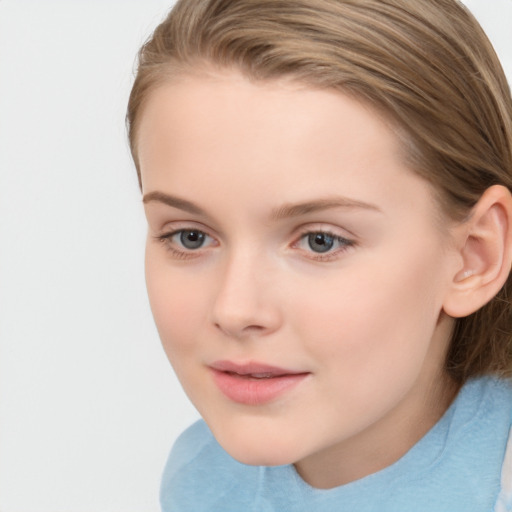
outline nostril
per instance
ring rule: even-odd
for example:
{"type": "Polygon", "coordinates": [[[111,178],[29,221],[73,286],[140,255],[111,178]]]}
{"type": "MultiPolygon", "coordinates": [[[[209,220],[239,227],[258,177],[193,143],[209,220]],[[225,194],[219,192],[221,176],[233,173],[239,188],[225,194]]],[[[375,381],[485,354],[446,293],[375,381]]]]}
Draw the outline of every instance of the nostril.
{"type": "Polygon", "coordinates": [[[242,337],[247,336],[253,334],[259,334],[265,331],[266,329],[264,326],[255,324],[250,324],[239,328],[234,326],[224,325],[221,323],[216,322],[214,325],[216,329],[217,329],[226,335],[232,337],[242,337]]]}
{"type": "Polygon", "coordinates": [[[247,331],[260,331],[264,330],[264,327],[259,325],[249,325],[242,330],[247,331]]]}

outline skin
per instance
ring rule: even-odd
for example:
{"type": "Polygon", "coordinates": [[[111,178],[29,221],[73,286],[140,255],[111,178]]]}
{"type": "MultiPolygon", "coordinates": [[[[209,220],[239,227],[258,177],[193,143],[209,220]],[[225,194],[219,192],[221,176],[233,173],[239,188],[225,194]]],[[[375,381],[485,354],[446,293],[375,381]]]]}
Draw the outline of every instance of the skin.
{"type": "Polygon", "coordinates": [[[452,223],[443,218],[428,184],[406,168],[393,129],[372,110],[339,92],[313,89],[290,81],[255,83],[232,71],[219,72],[185,76],[154,89],[145,105],[137,141],[148,226],[146,276],[151,307],[166,352],[184,388],[224,449],[242,463],[264,465],[294,464],[298,472],[312,487],[329,488],[366,476],[395,462],[434,425],[449,405],[456,390],[442,369],[454,321],[442,309],[462,261],[452,237],[452,223]],[[209,365],[221,359],[244,363],[256,361],[309,374],[299,385],[263,406],[239,404],[227,398],[214,383],[209,365]],[[338,237],[326,253],[317,253],[306,234],[324,232],[338,237]],[[194,250],[181,244],[180,229],[204,232],[204,244],[194,250]],[[290,207],[305,202],[309,207],[290,207]]]}

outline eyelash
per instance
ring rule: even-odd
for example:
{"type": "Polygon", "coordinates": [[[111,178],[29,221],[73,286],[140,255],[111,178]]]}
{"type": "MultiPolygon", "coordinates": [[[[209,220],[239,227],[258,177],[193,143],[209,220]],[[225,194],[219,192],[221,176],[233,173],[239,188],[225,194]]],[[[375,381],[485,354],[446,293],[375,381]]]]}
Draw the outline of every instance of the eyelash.
{"type": "Polygon", "coordinates": [[[323,235],[331,238],[341,246],[337,249],[332,251],[330,249],[324,253],[315,252],[311,250],[307,251],[310,259],[317,261],[324,262],[332,261],[338,258],[341,254],[345,252],[355,245],[355,241],[336,234],[328,230],[322,229],[314,229],[308,228],[300,234],[297,241],[292,244],[292,247],[296,247],[304,240],[311,235],[323,235]]]}
{"type": "MultiPolygon", "coordinates": [[[[319,253],[312,250],[303,250],[308,253],[308,258],[315,261],[326,262],[335,260],[341,254],[345,252],[355,245],[355,241],[335,234],[328,230],[319,229],[315,230],[310,228],[301,232],[296,240],[291,246],[293,248],[298,248],[299,244],[308,237],[312,235],[321,235],[332,238],[333,242],[337,243],[341,246],[336,250],[332,251],[329,249],[324,253],[319,253]]],[[[194,232],[214,240],[210,235],[200,229],[188,228],[182,228],[154,237],[156,240],[165,245],[165,249],[170,252],[172,257],[179,260],[187,260],[200,257],[202,246],[195,250],[184,248],[183,250],[176,248],[175,243],[171,240],[176,236],[187,232],[194,232]]]]}
{"type": "Polygon", "coordinates": [[[185,232],[191,232],[193,231],[212,239],[207,233],[199,229],[191,228],[181,228],[168,233],[161,234],[155,237],[160,243],[164,244],[166,250],[170,252],[171,256],[176,259],[183,260],[187,260],[199,257],[201,247],[196,250],[184,248],[183,250],[177,249],[172,240],[176,235],[179,235],[185,232]]]}

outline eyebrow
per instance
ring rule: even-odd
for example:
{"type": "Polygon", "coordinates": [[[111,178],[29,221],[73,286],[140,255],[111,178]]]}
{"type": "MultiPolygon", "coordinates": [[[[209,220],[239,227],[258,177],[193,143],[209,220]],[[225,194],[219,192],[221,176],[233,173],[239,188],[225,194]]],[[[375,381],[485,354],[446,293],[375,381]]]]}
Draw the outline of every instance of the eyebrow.
{"type": "Polygon", "coordinates": [[[279,220],[308,214],[316,212],[335,208],[354,209],[363,209],[378,212],[382,211],[375,205],[357,200],[341,197],[329,197],[295,204],[286,204],[278,208],[272,212],[271,217],[272,220],[279,220]]]}
{"type": "MultiPolygon", "coordinates": [[[[355,209],[360,209],[380,212],[381,210],[375,205],[361,201],[342,197],[335,196],[308,201],[300,203],[289,204],[285,204],[273,210],[270,216],[271,220],[276,221],[334,208],[355,209]]],[[[143,203],[159,202],[192,214],[207,216],[206,212],[195,204],[187,200],[158,191],[146,193],[143,197],[143,203]]]]}
{"type": "Polygon", "coordinates": [[[146,204],[152,202],[159,202],[167,205],[187,212],[193,214],[206,216],[206,212],[199,207],[193,203],[187,200],[158,191],[146,193],[143,197],[143,203],[146,204]]]}

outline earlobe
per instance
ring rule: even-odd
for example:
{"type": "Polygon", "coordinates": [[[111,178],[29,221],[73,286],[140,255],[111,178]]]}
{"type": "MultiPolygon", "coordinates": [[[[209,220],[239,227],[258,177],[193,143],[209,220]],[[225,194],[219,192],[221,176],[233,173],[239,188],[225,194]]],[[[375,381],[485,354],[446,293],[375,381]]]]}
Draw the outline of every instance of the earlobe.
{"type": "Polygon", "coordinates": [[[460,253],[462,265],[455,273],[451,287],[443,305],[444,312],[453,317],[462,317],[470,315],[482,307],[496,295],[505,283],[510,272],[512,260],[512,195],[506,187],[499,185],[495,185],[486,190],[473,209],[470,216],[461,227],[462,239],[460,245],[460,253]]]}

